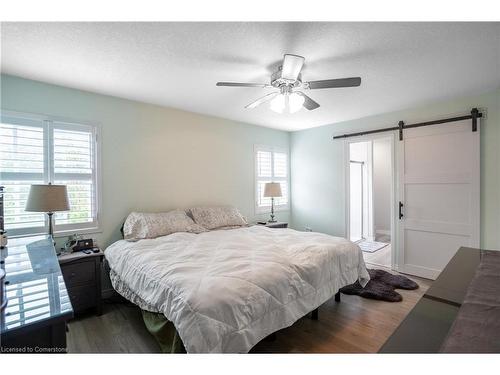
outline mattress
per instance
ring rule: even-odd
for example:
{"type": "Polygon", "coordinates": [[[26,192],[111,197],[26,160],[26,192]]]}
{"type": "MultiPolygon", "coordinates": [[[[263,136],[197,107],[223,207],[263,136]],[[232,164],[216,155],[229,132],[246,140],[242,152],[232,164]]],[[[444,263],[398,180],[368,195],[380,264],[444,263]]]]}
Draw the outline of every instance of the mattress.
{"type": "Polygon", "coordinates": [[[113,286],[117,292],[144,310],[162,314],[173,323],[188,353],[246,353],[263,338],[276,331],[288,326],[332,297],[342,287],[358,280],[364,287],[369,279],[361,251],[357,245],[345,239],[314,232],[302,232],[289,229],[274,229],[261,226],[254,226],[236,229],[213,231],[198,234],[177,233],[153,239],[146,239],[135,242],[117,241],[104,251],[111,270],[110,275],[113,286]]]}

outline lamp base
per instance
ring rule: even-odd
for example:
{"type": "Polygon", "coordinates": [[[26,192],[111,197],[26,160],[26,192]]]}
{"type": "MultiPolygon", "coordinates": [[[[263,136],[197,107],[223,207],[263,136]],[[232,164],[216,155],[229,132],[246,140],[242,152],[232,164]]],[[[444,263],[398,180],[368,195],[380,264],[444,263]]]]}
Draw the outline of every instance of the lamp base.
{"type": "Polygon", "coordinates": [[[49,229],[48,234],[51,238],[53,242],[54,246],[56,246],[56,244],[53,233],[53,212],[47,212],[49,224],[49,229]]]}
{"type": "Polygon", "coordinates": [[[275,221],[274,208],[274,197],[271,197],[271,209],[270,220],[268,220],[268,223],[276,223],[277,221],[276,219],[275,221]]]}

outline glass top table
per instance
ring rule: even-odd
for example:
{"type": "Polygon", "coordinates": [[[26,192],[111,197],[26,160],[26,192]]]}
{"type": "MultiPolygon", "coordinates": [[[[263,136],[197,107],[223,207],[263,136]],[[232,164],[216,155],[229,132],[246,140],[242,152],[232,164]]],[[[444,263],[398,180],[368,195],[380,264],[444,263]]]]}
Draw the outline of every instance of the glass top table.
{"type": "Polygon", "coordinates": [[[6,271],[6,291],[7,305],[1,327],[2,336],[13,334],[26,328],[51,324],[56,320],[69,320],[73,315],[73,309],[66,288],[51,236],[38,236],[28,238],[10,239],[8,248],[0,250],[1,266],[6,271]]]}

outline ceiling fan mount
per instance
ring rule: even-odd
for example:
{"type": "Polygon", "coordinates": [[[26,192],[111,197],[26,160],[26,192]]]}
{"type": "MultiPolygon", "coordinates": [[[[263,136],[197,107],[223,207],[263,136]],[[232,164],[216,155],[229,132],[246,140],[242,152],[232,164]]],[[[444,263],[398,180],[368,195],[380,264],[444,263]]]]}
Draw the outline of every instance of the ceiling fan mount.
{"type": "Polygon", "coordinates": [[[283,87],[281,86],[293,87],[291,88],[300,87],[302,84],[302,77],[301,73],[299,73],[296,79],[284,78],[282,75],[282,65],[280,65],[278,69],[278,71],[274,72],[271,76],[271,86],[278,88],[283,87]]]}
{"type": "Polygon", "coordinates": [[[280,113],[286,111],[293,113],[303,107],[309,110],[313,110],[321,106],[304,93],[297,90],[302,89],[306,90],[348,87],[356,87],[361,85],[361,77],[355,77],[304,82],[303,83],[301,71],[305,62],[305,58],[301,56],[289,54],[285,54],[281,65],[276,72],[271,75],[270,84],[254,83],[217,82],[216,86],[237,87],[277,88],[279,91],[270,93],[245,106],[245,108],[254,108],[264,103],[271,102],[271,109],[280,113]]]}

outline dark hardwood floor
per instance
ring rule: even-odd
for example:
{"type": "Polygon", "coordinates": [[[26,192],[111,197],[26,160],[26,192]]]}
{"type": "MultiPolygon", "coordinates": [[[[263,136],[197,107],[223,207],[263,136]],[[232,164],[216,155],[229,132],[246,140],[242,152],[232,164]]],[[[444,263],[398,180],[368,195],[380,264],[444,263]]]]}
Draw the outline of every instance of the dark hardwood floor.
{"type": "MultiPolygon", "coordinates": [[[[312,320],[307,317],[302,318],[290,327],[277,332],[274,340],[263,340],[252,349],[250,353],[375,353],[388,338],[430,285],[431,281],[412,277],[421,287],[414,291],[397,290],[403,295],[403,302],[393,303],[364,299],[357,296],[342,295],[342,302],[336,303],[333,298],[319,308],[319,321],[312,320]]],[[[69,323],[68,342],[68,352],[73,353],[158,353],[160,350],[155,340],[144,327],[139,309],[132,304],[107,300],[103,307],[103,313],[100,317],[89,314],[73,320],[69,323]]]]}

